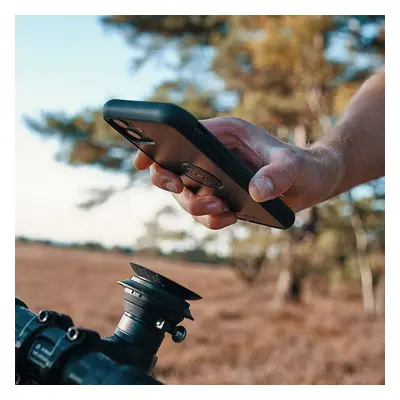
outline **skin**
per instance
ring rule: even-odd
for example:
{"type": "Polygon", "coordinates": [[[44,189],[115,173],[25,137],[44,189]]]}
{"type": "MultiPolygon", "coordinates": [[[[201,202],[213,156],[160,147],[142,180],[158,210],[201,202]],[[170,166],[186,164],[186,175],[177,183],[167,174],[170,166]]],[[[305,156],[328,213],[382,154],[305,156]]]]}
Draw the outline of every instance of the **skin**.
{"type": "MultiPolygon", "coordinates": [[[[385,171],[385,72],[384,69],[367,79],[351,100],[338,123],[315,143],[308,147],[302,148],[285,143],[263,130],[241,119],[232,117],[220,117],[201,121],[228,149],[235,153],[242,161],[257,171],[249,185],[249,192],[254,201],[261,202],[281,196],[283,201],[296,212],[303,210],[342,193],[359,184],[384,176],[385,171]]],[[[170,191],[183,209],[192,215],[194,219],[210,229],[221,229],[236,222],[237,218],[236,214],[229,211],[221,199],[211,196],[197,196],[184,187],[180,178],[171,172],[161,168],[139,150],[134,160],[134,166],[139,170],[150,168],[152,183],[159,188],[170,191]]]]}

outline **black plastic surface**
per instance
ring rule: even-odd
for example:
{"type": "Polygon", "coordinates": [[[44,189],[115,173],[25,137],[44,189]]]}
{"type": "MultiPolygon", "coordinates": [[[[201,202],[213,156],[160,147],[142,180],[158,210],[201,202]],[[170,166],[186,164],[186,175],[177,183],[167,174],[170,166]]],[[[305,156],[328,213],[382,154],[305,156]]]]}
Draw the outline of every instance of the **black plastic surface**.
{"type": "Polygon", "coordinates": [[[203,299],[199,295],[195,293],[175,282],[167,278],[162,275],[140,265],[130,262],[131,267],[137,276],[154,284],[166,290],[172,294],[184,300],[198,300],[203,299]]]}

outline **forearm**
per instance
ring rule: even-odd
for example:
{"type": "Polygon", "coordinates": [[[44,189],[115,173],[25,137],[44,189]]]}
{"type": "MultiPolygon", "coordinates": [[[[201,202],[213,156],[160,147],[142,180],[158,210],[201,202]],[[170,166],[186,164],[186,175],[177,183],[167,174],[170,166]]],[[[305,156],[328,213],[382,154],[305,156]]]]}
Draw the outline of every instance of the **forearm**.
{"type": "Polygon", "coordinates": [[[332,197],[344,192],[357,185],[384,176],[385,172],[385,71],[381,70],[366,81],[348,104],[342,117],[336,126],[309,148],[314,151],[328,152],[332,162],[339,162],[340,166],[337,169],[336,182],[332,182],[332,190],[327,197],[332,197]]]}

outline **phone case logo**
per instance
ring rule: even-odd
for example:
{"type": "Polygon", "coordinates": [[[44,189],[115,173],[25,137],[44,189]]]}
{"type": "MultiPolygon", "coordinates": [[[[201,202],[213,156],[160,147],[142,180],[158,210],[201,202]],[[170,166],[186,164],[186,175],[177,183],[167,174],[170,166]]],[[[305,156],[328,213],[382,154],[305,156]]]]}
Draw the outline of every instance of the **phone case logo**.
{"type": "Polygon", "coordinates": [[[199,183],[212,188],[222,188],[223,186],[220,180],[212,174],[205,170],[195,165],[187,163],[182,163],[180,166],[182,174],[199,183]]]}

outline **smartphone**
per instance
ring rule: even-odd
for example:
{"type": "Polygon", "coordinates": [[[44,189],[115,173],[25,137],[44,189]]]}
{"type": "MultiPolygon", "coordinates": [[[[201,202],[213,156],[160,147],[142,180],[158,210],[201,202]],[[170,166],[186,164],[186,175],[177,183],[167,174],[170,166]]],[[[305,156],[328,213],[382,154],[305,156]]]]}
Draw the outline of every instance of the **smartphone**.
{"type": "Polygon", "coordinates": [[[261,225],[282,229],[286,229],[292,226],[295,220],[295,216],[292,210],[279,198],[260,203],[255,202],[249,194],[248,189],[249,183],[255,173],[229,150],[189,112],[178,106],[168,103],[133,101],[113,99],[106,102],[103,108],[103,117],[106,122],[130,142],[163,168],[172,171],[181,178],[185,186],[195,194],[216,196],[224,200],[230,210],[237,213],[238,219],[261,225]]]}

